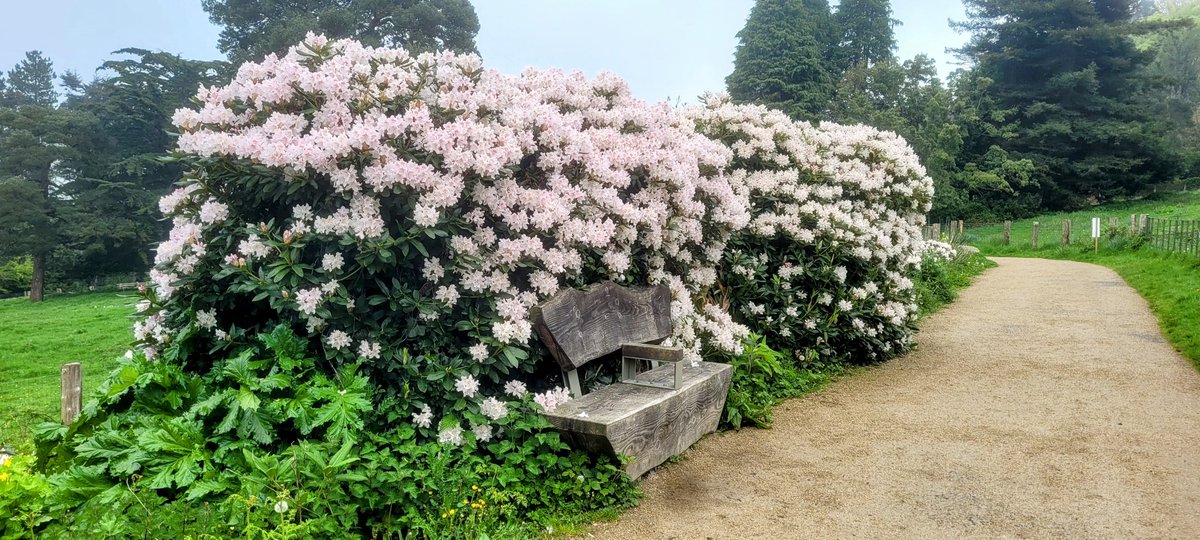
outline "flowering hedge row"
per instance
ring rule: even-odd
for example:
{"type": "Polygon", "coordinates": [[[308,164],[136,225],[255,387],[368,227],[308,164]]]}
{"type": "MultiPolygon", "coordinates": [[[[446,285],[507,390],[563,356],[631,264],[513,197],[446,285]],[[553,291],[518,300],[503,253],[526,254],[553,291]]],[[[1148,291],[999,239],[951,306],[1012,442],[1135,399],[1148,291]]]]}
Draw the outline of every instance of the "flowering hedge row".
{"type": "Polygon", "coordinates": [[[709,95],[704,106],[686,111],[701,133],[728,146],[734,153],[724,172],[735,193],[746,202],[752,217],[748,227],[734,236],[719,278],[734,313],[779,350],[816,348],[823,353],[859,362],[885,358],[907,348],[912,331],[909,324],[917,315],[909,276],[919,264],[923,243],[918,226],[931,205],[932,182],[906,142],[897,135],[867,127],[823,123],[817,126],[791,120],[784,113],[759,106],[732,106],[726,97],[709,95]]]}
{"type": "MultiPolygon", "coordinates": [[[[914,310],[908,273],[920,262],[919,228],[933,187],[905,141],[870,128],[796,123],[780,113],[710,97],[704,106],[681,111],[637,101],[619,78],[531,70],[512,77],[484,69],[475,55],[409,53],[311,36],[285,56],[243,65],[230,85],[200,90],[200,109],[177,112],[180,158],[192,165],[180,187],[160,204],[175,226],[160,249],[135,334],[146,354],[202,371],[256,334],[281,323],[306,331],[311,352],[335,365],[361,362],[375,387],[374,400],[387,421],[410,420],[424,437],[455,444],[494,438],[493,424],[508,414],[508,401],[526,393],[526,376],[540,363],[528,318],[529,308],[560,290],[608,279],[629,284],[667,283],[672,291],[677,342],[696,360],[707,351],[735,352],[751,327],[779,348],[825,347],[832,353],[872,359],[901,350],[908,341],[914,310]]],[[[566,395],[552,388],[535,397],[548,410],[566,395]]]]}

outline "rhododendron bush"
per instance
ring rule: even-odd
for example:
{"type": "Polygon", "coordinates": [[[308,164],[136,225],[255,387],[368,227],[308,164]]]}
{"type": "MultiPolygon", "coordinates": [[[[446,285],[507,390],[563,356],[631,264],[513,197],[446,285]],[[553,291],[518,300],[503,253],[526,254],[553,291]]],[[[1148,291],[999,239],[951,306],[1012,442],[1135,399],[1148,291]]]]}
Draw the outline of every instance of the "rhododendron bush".
{"type": "Polygon", "coordinates": [[[931,205],[933,184],[907,143],[897,135],[868,127],[794,122],[781,112],[762,107],[730,105],[726,96],[707,95],[704,106],[687,110],[702,133],[729,146],[734,154],[724,173],[736,194],[746,202],[753,219],[731,242],[719,277],[729,307],[777,350],[817,349],[824,356],[860,362],[886,358],[907,348],[917,313],[910,274],[918,267],[923,247],[919,227],[931,205]]]}
{"type": "MultiPolygon", "coordinates": [[[[147,353],[201,368],[250,334],[281,322],[305,331],[312,349],[333,364],[362,363],[390,420],[409,419],[428,437],[459,444],[467,432],[484,441],[495,435],[490,428],[540,361],[528,316],[531,307],[562,289],[609,279],[630,284],[667,283],[673,294],[674,341],[695,361],[706,351],[736,352],[750,326],[781,348],[814,347],[855,358],[876,358],[904,348],[914,312],[907,273],[919,262],[918,226],[929,203],[932,185],[903,139],[868,128],[799,123],[761,107],[735,106],[718,97],[683,112],[637,101],[619,78],[530,70],[514,77],[483,69],[477,56],[446,53],[421,55],[311,37],[284,57],[243,65],[229,86],[202,89],[199,109],[178,111],[179,149],[192,166],[181,187],[160,204],[175,226],[158,251],[144,320],[134,329],[147,353]]],[[[537,402],[549,409],[565,397],[560,390],[539,394],[537,402]]]]}
{"type": "MultiPolygon", "coordinates": [[[[564,287],[580,287],[606,278],[628,283],[668,282],[675,296],[673,312],[682,343],[696,360],[703,344],[734,351],[744,330],[700,293],[714,286],[726,239],[749,220],[745,202],[719,172],[729,160],[728,148],[695,132],[691,122],[663,104],[650,106],[634,99],[620,79],[531,71],[513,77],[482,69],[477,57],[441,53],[411,57],[402,50],[368,48],[351,41],[330,42],[314,37],[285,56],[244,65],[230,85],[202,90],[200,109],[178,111],[179,149],[193,166],[179,189],[162,200],[162,211],[175,221],[169,239],[159,247],[143,321],[134,329],[147,354],[201,367],[254,332],[282,321],[304,329],[314,350],[334,364],[363,362],[389,415],[410,419],[428,436],[459,444],[465,431],[487,440],[490,422],[505,416],[504,400],[520,396],[523,375],[535,366],[529,308],[564,287]]],[[[538,402],[552,409],[562,392],[540,394],[538,402]]]]}
{"type": "MultiPolygon", "coordinates": [[[[690,361],[727,359],[740,352],[751,331],[800,358],[864,361],[887,357],[908,347],[915,315],[911,276],[922,258],[919,230],[933,187],[908,145],[897,136],[865,127],[801,123],[762,107],[730,104],[725,96],[707,95],[702,105],[679,110],[638,101],[619,78],[532,70],[513,76],[485,69],[477,56],[377,48],[311,36],[284,56],[243,65],[229,85],[200,89],[197,108],[177,111],[178,159],[189,171],[160,207],[174,227],[159,248],[134,331],[142,354],[111,380],[102,402],[87,409],[79,426],[54,434],[66,484],[111,484],[115,490],[144,471],[155,489],[185,489],[187,499],[238,492],[242,472],[258,466],[247,451],[281,456],[318,439],[346,464],[361,460],[363,479],[389,469],[366,496],[345,483],[323,483],[311,501],[345,495],[356,509],[405,509],[402,528],[440,512],[405,477],[420,468],[421,481],[462,487],[485,481],[520,494],[512,515],[571,501],[579,509],[626,502],[627,492],[614,487],[618,468],[567,450],[537,413],[569,399],[531,331],[529,309],[561,290],[609,280],[629,285],[666,284],[672,292],[673,337],[690,361]],[[437,460],[428,470],[451,471],[450,459],[474,477],[429,477],[420,460],[437,460]],[[160,444],[155,430],[198,447],[160,444]],[[546,478],[569,483],[538,491],[546,478]]],[[[359,518],[327,507],[336,529],[359,518]]]]}

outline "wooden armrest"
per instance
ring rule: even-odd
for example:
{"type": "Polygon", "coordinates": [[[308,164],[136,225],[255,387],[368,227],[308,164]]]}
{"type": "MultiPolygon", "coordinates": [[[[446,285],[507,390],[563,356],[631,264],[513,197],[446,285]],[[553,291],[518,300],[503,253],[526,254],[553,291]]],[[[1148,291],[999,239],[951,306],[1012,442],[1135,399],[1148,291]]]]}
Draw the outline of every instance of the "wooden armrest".
{"type": "Polygon", "coordinates": [[[630,343],[621,345],[622,365],[620,382],[624,383],[663,389],[680,390],[683,378],[683,348],[669,347],[647,344],[630,343]],[[674,364],[674,379],[672,384],[653,383],[637,379],[636,365],[639,360],[655,362],[669,362],[674,364]]]}

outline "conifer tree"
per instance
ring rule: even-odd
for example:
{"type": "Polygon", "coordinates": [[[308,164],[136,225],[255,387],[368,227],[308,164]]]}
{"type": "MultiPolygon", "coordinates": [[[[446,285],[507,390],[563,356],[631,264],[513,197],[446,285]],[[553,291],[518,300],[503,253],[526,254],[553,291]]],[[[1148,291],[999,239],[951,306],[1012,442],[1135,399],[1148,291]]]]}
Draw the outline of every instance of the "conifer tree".
{"type": "Polygon", "coordinates": [[[40,51],[26,51],[25,59],[21,61],[8,72],[5,91],[6,97],[5,101],[8,106],[15,107],[30,105],[49,107],[57,104],[58,94],[54,85],[55,75],[52,64],[40,51]]]}
{"type": "Polygon", "coordinates": [[[842,72],[860,63],[871,65],[892,60],[896,46],[893,28],[900,22],[892,18],[892,12],[889,0],[841,0],[834,19],[841,35],[838,50],[842,72]]]}
{"type": "Polygon", "coordinates": [[[758,103],[782,110],[795,118],[814,120],[824,118],[834,92],[836,64],[833,53],[839,35],[834,26],[828,3],[824,0],[758,0],[752,9],[745,25],[738,34],[739,42],[735,54],[734,72],[726,78],[728,90],[735,101],[758,103]]]}
{"type": "Polygon", "coordinates": [[[302,40],[308,31],[323,34],[331,39],[354,38],[366,44],[405,48],[414,52],[447,49],[459,52],[474,52],[476,48],[474,39],[479,29],[478,18],[469,0],[203,0],[202,4],[214,23],[224,26],[219,39],[219,48],[235,63],[258,59],[269,53],[280,53],[302,40]]]}
{"type": "Polygon", "coordinates": [[[1029,159],[1035,166],[1034,176],[1040,180],[1042,207],[1054,209],[1075,207],[1135,193],[1144,185],[1171,179],[1176,161],[1164,144],[1162,125],[1140,97],[1147,86],[1143,68],[1153,56],[1136,49],[1130,35],[1143,30],[1132,19],[1135,0],[965,0],[969,20],[957,26],[974,34],[960,53],[975,64],[973,75],[991,80],[987,93],[998,111],[1005,111],[1013,124],[1012,136],[974,143],[976,147],[989,148],[996,144],[1015,159],[1029,159]]]}

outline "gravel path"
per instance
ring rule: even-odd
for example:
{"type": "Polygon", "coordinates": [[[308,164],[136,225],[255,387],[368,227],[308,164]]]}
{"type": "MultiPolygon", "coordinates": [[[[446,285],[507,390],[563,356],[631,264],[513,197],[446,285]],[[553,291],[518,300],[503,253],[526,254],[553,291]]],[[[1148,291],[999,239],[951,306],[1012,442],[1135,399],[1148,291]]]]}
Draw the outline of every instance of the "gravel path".
{"type": "Polygon", "coordinates": [[[706,539],[843,537],[960,538],[965,537],[1200,538],[1200,374],[1165,342],[1146,303],[1111,270],[1088,264],[1030,259],[996,259],[1000,266],[985,273],[952,306],[922,322],[917,352],[838,382],[820,393],[787,402],[777,409],[775,428],[709,436],[692,448],[685,461],[659,469],[643,482],[646,499],[616,522],[597,525],[591,535],[601,539],[706,539]]]}

